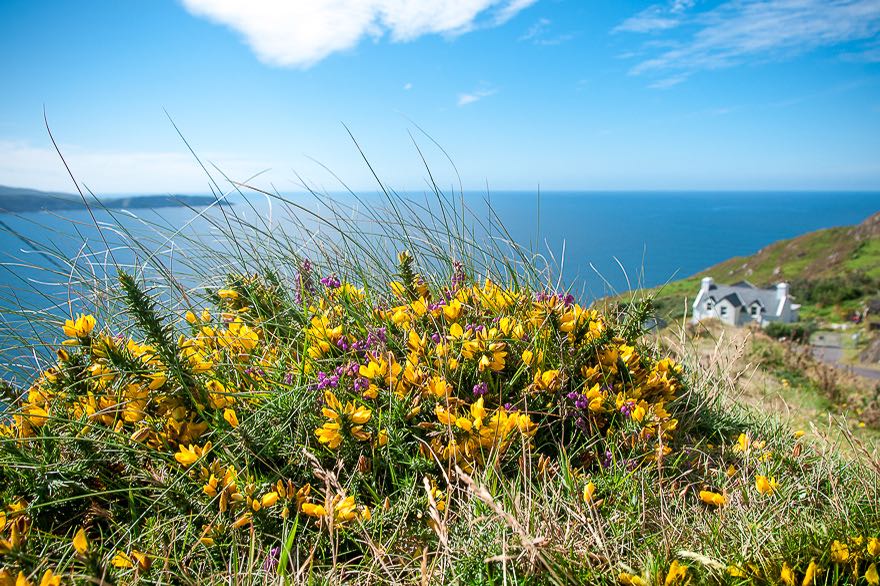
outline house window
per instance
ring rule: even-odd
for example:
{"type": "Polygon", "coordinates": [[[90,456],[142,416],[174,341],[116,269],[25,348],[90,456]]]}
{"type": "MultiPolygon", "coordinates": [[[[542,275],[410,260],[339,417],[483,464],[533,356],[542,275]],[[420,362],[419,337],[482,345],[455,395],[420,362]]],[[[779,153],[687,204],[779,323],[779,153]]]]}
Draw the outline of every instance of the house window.
{"type": "Polygon", "coordinates": [[[712,311],[714,307],[713,301],[711,299],[706,302],[706,310],[708,311],[712,311]]]}
{"type": "Polygon", "coordinates": [[[758,316],[760,312],[760,307],[757,305],[753,305],[751,308],[751,313],[752,317],[758,317],[758,316]]]}
{"type": "Polygon", "coordinates": [[[721,306],[720,311],[720,316],[723,317],[727,315],[727,309],[729,309],[725,306],[721,306]]]}

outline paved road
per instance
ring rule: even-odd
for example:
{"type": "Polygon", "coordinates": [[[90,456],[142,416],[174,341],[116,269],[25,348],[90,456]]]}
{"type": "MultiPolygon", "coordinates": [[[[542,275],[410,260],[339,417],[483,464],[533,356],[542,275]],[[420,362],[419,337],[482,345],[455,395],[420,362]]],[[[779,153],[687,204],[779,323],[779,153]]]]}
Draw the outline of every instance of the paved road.
{"type": "Polygon", "coordinates": [[[880,370],[876,370],[840,363],[843,356],[843,350],[838,346],[813,346],[812,350],[815,358],[836,367],[866,378],[876,380],[880,380],[880,370]]]}

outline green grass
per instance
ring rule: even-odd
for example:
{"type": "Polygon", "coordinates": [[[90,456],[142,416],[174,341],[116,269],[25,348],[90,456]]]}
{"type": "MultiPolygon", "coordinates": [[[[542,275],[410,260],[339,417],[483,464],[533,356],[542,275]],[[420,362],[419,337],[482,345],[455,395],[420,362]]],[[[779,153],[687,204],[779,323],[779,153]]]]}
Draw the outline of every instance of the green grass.
{"type": "MultiPolygon", "coordinates": [[[[597,315],[565,301],[552,266],[506,239],[497,222],[488,231],[455,198],[436,189],[429,203],[388,193],[381,205],[327,201],[320,217],[301,204],[265,193],[292,216],[285,228],[227,208],[211,219],[222,244],[170,254],[161,231],[159,248],[133,233],[128,245],[138,260],[133,266],[107,265],[107,279],[94,277],[93,266],[72,259],[66,268],[78,295],[72,311],[93,313],[98,325],[67,323],[69,343],[59,353],[58,337],[21,337],[40,363],[28,380],[10,380],[0,452],[0,505],[6,514],[0,529],[0,585],[20,574],[36,585],[48,569],[69,583],[233,584],[592,584],[777,583],[787,567],[801,580],[812,562],[822,569],[816,583],[863,583],[868,566],[880,560],[869,539],[880,538],[880,460],[844,426],[834,429],[852,448],[839,451],[823,428],[798,439],[782,416],[738,402],[740,372],[722,359],[704,360],[686,335],[677,348],[641,331],[649,307],[636,297],[627,308],[597,315]],[[755,486],[759,475],[778,481],[776,492],[764,495],[755,486]],[[850,559],[831,559],[835,540],[852,548],[850,559]],[[701,490],[725,496],[723,507],[705,503],[701,490]],[[686,578],[668,577],[673,563],[686,566],[686,578]],[[82,529],[89,547],[77,551],[73,537],[82,529]],[[195,284],[178,281],[177,270],[199,277],[195,284]]],[[[772,353],[766,361],[794,378],[803,374],[772,353]]],[[[11,306],[6,315],[37,321],[41,316],[11,306]]]]}
{"type": "Polygon", "coordinates": [[[856,271],[861,271],[873,278],[880,278],[880,239],[875,238],[860,243],[853,253],[851,257],[844,262],[844,266],[847,270],[856,271]]]}

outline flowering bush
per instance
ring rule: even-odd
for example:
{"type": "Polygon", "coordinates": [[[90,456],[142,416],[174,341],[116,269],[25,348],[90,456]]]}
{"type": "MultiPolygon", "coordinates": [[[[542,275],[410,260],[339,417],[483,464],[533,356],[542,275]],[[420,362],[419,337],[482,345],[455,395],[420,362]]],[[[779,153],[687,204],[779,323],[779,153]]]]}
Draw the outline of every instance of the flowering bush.
{"type": "MultiPolygon", "coordinates": [[[[123,271],[118,277],[127,312],[136,327],[123,333],[87,314],[66,320],[56,358],[25,390],[15,393],[0,431],[0,585],[96,580],[197,582],[199,570],[307,582],[302,568],[364,563],[425,569],[431,552],[476,539],[471,528],[491,511],[518,537],[523,554],[510,562],[537,579],[684,584],[698,571],[717,580],[764,580],[811,584],[820,576],[855,577],[877,585],[877,517],[863,517],[865,534],[841,535],[793,558],[758,564],[747,558],[702,564],[697,571],[673,551],[636,571],[625,556],[638,551],[631,543],[585,558],[583,567],[562,567],[538,546],[562,535],[534,538],[496,499],[507,491],[555,494],[589,541],[591,532],[622,530],[637,520],[632,490],[649,491],[680,518],[722,519],[737,502],[754,502],[756,507],[784,506],[793,464],[775,454],[767,442],[722,426],[691,387],[681,365],[643,338],[639,320],[583,307],[568,293],[470,277],[459,262],[451,262],[447,278],[420,276],[410,253],[400,253],[395,278],[384,291],[331,274],[318,276],[314,264],[304,261],[290,287],[272,275],[229,275],[221,288],[210,292],[211,308],[190,307],[176,320],[163,314],[141,283],[123,271]],[[474,479],[498,487],[494,494],[474,479]]],[[[431,569],[435,580],[481,581],[486,556],[475,567],[465,564],[431,569]]],[[[351,569],[339,579],[370,582],[374,571],[351,569]]],[[[798,496],[803,506],[818,507],[810,495],[798,496]]]]}

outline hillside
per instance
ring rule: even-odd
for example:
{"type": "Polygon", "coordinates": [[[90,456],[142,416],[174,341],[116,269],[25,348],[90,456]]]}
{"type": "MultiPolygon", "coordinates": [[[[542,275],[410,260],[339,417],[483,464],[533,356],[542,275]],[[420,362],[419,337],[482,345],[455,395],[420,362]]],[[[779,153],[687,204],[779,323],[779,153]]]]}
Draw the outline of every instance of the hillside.
{"type": "Polygon", "coordinates": [[[880,291],[880,211],[856,225],[823,229],[790,239],[776,242],[749,256],[732,258],[689,277],[646,292],[656,294],[655,305],[658,313],[665,317],[681,317],[685,296],[691,302],[703,277],[711,276],[720,282],[734,282],[746,279],[761,288],[786,280],[792,284],[792,292],[802,307],[801,315],[805,318],[844,319],[849,312],[859,309],[864,301],[880,291]]]}
{"type": "MultiPolygon", "coordinates": [[[[39,211],[53,211],[85,209],[86,205],[79,195],[56,192],[47,192],[26,188],[12,187],[0,185],[0,213],[19,213],[39,211]]],[[[88,198],[89,204],[110,209],[142,209],[183,206],[192,207],[204,207],[217,201],[213,196],[172,195],[149,195],[108,198],[88,198]]]]}
{"type": "Polygon", "coordinates": [[[651,586],[874,583],[880,556],[880,462],[872,451],[878,409],[842,384],[829,384],[820,365],[776,342],[710,324],[679,337],[645,334],[641,315],[587,310],[554,286],[548,273],[531,272],[536,256],[508,264],[520,250],[497,241],[473,242],[464,210],[449,207],[440,217],[375,208],[354,217],[330,210],[324,222],[345,231],[350,249],[342,249],[334,232],[260,232],[230,213],[230,224],[217,223],[217,236],[240,243],[241,261],[209,243],[199,248],[195,283],[189,286],[175,274],[115,265],[116,279],[91,278],[92,266],[68,258],[61,273],[96,290],[95,302],[79,297],[65,321],[0,304],[0,315],[20,318],[23,355],[37,357],[43,347],[58,350],[23,377],[6,370],[0,381],[0,399],[8,408],[0,419],[0,584],[55,586],[66,584],[570,584],[651,586]],[[362,226],[367,213],[379,218],[366,232],[348,228],[362,226]],[[781,418],[789,402],[802,408],[781,418]]]}

